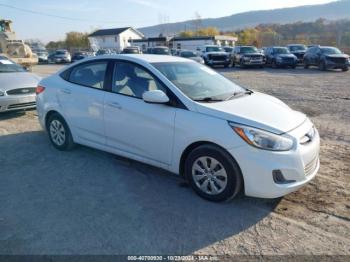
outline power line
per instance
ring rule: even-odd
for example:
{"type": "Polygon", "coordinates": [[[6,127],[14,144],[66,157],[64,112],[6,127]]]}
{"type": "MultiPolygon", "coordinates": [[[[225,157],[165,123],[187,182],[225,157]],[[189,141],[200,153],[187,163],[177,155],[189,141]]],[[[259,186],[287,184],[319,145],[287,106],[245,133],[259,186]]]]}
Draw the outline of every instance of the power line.
{"type": "Polygon", "coordinates": [[[114,24],[121,23],[140,22],[151,22],[149,21],[109,21],[97,20],[85,19],[69,17],[56,15],[46,13],[17,7],[10,5],[0,3],[0,6],[12,9],[19,11],[33,14],[38,15],[44,16],[61,19],[66,20],[74,21],[87,22],[92,23],[90,22],[101,23],[114,24]]]}

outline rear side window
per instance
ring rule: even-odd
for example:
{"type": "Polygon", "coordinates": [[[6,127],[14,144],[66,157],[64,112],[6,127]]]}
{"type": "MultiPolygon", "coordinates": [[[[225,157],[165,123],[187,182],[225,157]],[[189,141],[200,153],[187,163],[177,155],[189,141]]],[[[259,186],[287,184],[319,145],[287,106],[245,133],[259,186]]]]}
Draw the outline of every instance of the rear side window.
{"type": "Polygon", "coordinates": [[[68,81],[79,85],[90,87],[98,89],[103,89],[106,71],[108,62],[104,61],[103,62],[99,62],[87,63],[74,67],[71,71],[68,81]]]}

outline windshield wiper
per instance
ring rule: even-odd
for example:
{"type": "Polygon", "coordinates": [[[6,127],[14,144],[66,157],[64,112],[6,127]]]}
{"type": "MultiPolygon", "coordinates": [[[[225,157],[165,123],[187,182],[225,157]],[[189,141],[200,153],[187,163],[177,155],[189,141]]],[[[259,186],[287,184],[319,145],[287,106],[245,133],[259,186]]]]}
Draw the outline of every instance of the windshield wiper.
{"type": "Polygon", "coordinates": [[[194,101],[199,102],[221,102],[225,100],[221,99],[218,99],[211,97],[204,97],[206,98],[194,99],[193,99],[194,101]]]}
{"type": "Polygon", "coordinates": [[[248,88],[246,91],[242,92],[236,92],[232,94],[232,95],[225,99],[225,101],[227,101],[239,96],[244,95],[250,95],[254,93],[252,90],[248,90],[248,88]]]}

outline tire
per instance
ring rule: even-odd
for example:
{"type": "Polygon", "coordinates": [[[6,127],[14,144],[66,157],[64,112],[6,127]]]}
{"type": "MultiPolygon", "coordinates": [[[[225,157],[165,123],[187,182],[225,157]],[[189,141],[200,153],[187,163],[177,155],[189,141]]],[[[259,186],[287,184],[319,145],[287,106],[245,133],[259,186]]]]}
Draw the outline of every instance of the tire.
{"type": "Polygon", "coordinates": [[[243,182],[242,175],[239,167],[235,160],[224,150],[214,145],[202,145],[193,150],[186,159],[185,166],[185,177],[195,192],[201,197],[207,200],[215,202],[219,202],[232,199],[241,191],[243,182]],[[216,161],[214,165],[212,163],[216,161]]]}
{"type": "Polygon", "coordinates": [[[50,141],[55,148],[61,151],[69,151],[73,149],[75,145],[75,144],[72,137],[71,132],[63,117],[56,113],[51,116],[50,117],[47,122],[47,129],[50,141]]]}
{"type": "Polygon", "coordinates": [[[273,69],[274,67],[276,70],[277,66],[276,62],[274,59],[271,64],[273,69]]]}
{"type": "Polygon", "coordinates": [[[319,70],[324,71],[326,71],[326,66],[324,61],[320,61],[319,64],[319,70]]]}
{"type": "Polygon", "coordinates": [[[342,68],[342,71],[345,72],[349,71],[349,67],[347,66],[346,66],[342,68]]]}
{"type": "Polygon", "coordinates": [[[244,61],[240,60],[240,68],[241,68],[245,69],[246,67],[243,62],[244,61]]]}

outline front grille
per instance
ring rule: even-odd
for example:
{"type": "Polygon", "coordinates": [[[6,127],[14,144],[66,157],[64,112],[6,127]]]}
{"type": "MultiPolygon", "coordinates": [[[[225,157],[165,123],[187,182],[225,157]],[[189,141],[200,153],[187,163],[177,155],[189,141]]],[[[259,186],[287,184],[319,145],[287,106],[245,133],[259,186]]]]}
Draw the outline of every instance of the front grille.
{"type": "Polygon", "coordinates": [[[304,170],[305,176],[308,176],[312,174],[316,169],[318,165],[319,160],[319,156],[317,155],[314,159],[307,164],[305,165],[304,170]]]}
{"type": "Polygon", "coordinates": [[[328,57],[327,60],[331,61],[338,64],[345,64],[346,62],[346,58],[334,57],[328,57]]]}
{"type": "Polygon", "coordinates": [[[36,90],[36,88],[20,88],[18,89],[14,89],[7,91],[6,90],[7,95],[21,95],[34,94],[36,90]]]}
{"type": "Polygon", "coordinates": [[[13,104],[9,106],[8,105],[8,109],[16,109],[23,108],[32,107],[36,105],[36,102],[31,102],[27,103],[13,104]]]}
{"type": "Polygon", "coordinates": [[[249,56],[251,59],[256,60],[258,59],[262,59],[262,56],[260,55],[253,55],[249,56]]]}
{"type": "Polygon", "coordinates": [[[224,61],[228,58],[226,56],[212,55],[211,58],[213,61],[224,61]]]}
{"type": "Polygon", "coordinates": [[[294,58],[283,58],[283,62],[288,63],[294,63],[294,58]]]}

